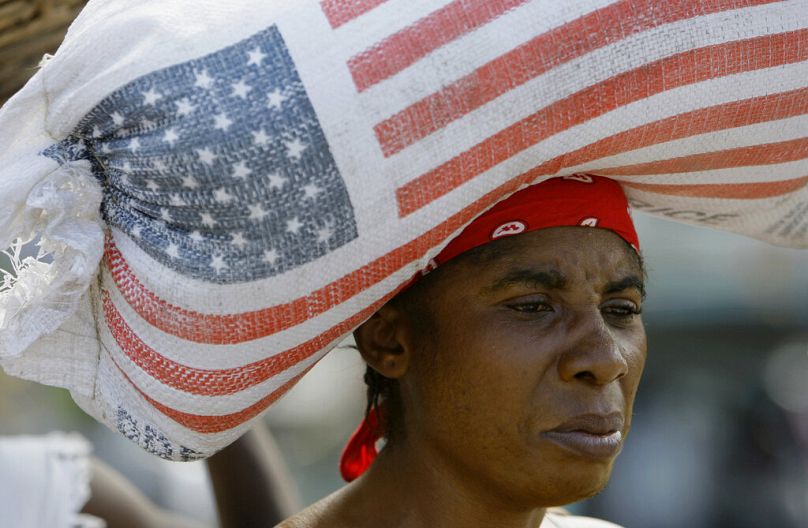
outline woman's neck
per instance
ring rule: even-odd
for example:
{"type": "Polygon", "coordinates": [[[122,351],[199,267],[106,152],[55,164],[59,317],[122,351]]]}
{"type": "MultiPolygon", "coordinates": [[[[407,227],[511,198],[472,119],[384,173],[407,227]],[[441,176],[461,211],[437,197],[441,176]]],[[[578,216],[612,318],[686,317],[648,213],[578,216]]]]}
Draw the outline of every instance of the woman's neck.
{"type": "Polygon", "coordinates": [[[438,526],[446,528],[482,526],[496,528],[538,528],[545,513],[544,508],[534,508],[520,504],[493,483],[485,483],[459,468],[454,468],[442,457],[423,449],[409,450],[405,447],[392,446],[382,451],[367,473],[346,489],[339,506],[345,516],[351,516],[350,526],[386,526],[398,528],[418,528],[438,526]]]}

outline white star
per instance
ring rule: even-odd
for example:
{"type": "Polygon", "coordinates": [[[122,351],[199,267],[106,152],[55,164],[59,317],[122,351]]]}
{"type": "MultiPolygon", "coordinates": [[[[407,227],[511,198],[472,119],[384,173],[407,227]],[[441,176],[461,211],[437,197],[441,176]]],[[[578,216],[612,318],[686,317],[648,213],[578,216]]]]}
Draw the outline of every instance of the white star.
{"type": "Polygon", "coordinates": [[[238,96],[242,98],[246,98],[248,92],[252,89],[243,79],[236,83],[232,84],[233,95],[238,96]]]}
{"type": "Polygon", "coordinates": [[[188,98],[184,98],[179,100],[176,104],[178,116],[185,116],[190,114],[194,111],[195,107],[189,100],[188,98]]]}
{"type": "Polygon", "coordinates": [[[273,173],[268,176],[269,180],[269,189],[276,188],[281,189],[288,180],[287,178],[280,175],[276,173],[273,173]]]}
{"type": "Polygon", "coordinates": [[[179,138],[179,137],[174,128],[170,128],[165,131],[163,138],[163,141],[169,143],[171,147],[179,138]]]}
{"type": "Polygon", "coordinates": [[[190,237],[193,241],[197,242],[201,242],[205,240],[205,238],[201,233],[199,230],[195,230],[191,233],[190,237]]]}
{"type": "Polygon", "coordinates": [[[233,171],[233,176],[237,178],[244,178],[251,174],[252,171],[247,167],[245,161],[241,161],[233,165],[234,173],[233,171]]]}
{"type": "Polygon", "coordinates": [[[141,236],[142,228],[140,225],[136,225],[132,228],[131,233],[131,235],[135,237],[139,237],[141,236]]]}
{"type": "Polygon", "coordinates": [[[263,129],[256,132],[252,132],[254,139],[255,144],[258,145],[264,146],[268,144],[270,140],[270,136],[265,133],[263,129]]]}
{"type": "Polygon", "coordinates": [[[278,255],[276,250],[272,249],[273,250],[265,250],[263,254],[262,260],[270,264],[274,264],[277,260],[278,259],[278,255]]]}
{"type": "Polygon", "coordinates": [[[226,202],[232,200],[233,196],[228,193],[226,189],[221,188],[214,191],[214,199],[218,202],[226,202]]]}
{"type": "Polygon", "coordinates": [[[149,190],[154,191],[158,191],[160,188],[156,181],[152,180],[149,180],[146,185],[149,190]]]}
{"type": "Polygon", "coordinates": [[[166,222],[170,222],[173,220],[172,219],[167,209],[161,208],[161,213],[160,215],[162,220],[166,222]]]}
{"type": "Polygon", "coordinates": [[[191,176],[189,175],[187,176],[183,176],[181,177],[182,181],[182,185],[185,187],[191,188],[195,188],[199,186],[198,182],[191,176]]]}
{"type": "Polygon", "coordinates": [[[96,125],[94,125],[93,128],[92,136],[96,138],[100,137],[101,136],[101,132],[100,128],[96,125]]]}
{"type": "Polygon", "coordinates": [[[106,143],[104,143],[101,148],[101,152],[104,153],[109,153],[111,150],[110,146],[106,143]]]}
{"type": "Polygon", "coordinates": [[[268,108],[279,108],[283,105],[281,104],[288,98],[283,95],[282,90],[276,89],[268,95],[268,108]]]}
{"type": "Polygon", "coordinates": [[[246,239],[244,238],[242,232],[241,234],[240,232],[233,235],[231,241],[232,244],[240,248],[243,248],[247,243],[246,239]]]}
{"type": "Polygon", "coordinates": [[[269,213],[263,209],[264,208],[257,204],[255,205],[248,205],[250,212],[249,218],[253,220],[261,220],[266,217],[269,213]]]}
{"type": "Polygon", "coordinates": [[[183,198],[179,195],[178,194],[175,194],[171,195],[170,200],[171,205],[176,206],[182,206],[186,205],[186,203],[183,198]]]}
{"type": "Polygon", "coordinates": [[[328,242],[333,235],[333,231],[330,227],[325,227],[317,230],[317,234],[318,238],[318,242],[323,243],[328,242]]]}
{"type": "Polygon", "coordinates": [[[224,260],[223,256],[219,255],[214,255],[211,260],[210,266],[214,269],[216,273],[220,273],[224,269],[228,267],[224,260]]]}
{"type": "Polygon", "coordinates": [[[142,94],[144,98],[144,103],[150,105],[154,105],[155,102],[163,96],[159,93],[152,87],[147,91],[142,94]]]}
{"type": "Polygon", "coordinates": [[[120,114],[117,112],[113,112],[110,117],[111,117],[114,123],[114,124],[119,126],[123,124],[124,122],[124,117],[120,114]]]}
{"type": "Polygon", "coordinates": [[[200,160],[204,163],[208,165],[212,165],[215,160],[216,160],[217,156],[207,147],[203,149],[196,149],[196,152],[200,160]]]}
{"type": "Polygon", "coordinates": [[[211,215],[210,213],[201,213],[201,223],[206,226],[211,227],[215,226],[215,221],[211,215]]]}
{"type": "Polygon", "coordinates": [[[312,183],[313,184],[308,184],[303,187],[304,194],[304,198],[315,199],[317,195],[324,190],[317,185],[312,183]]]}
{"type": "Polygon", "coordinates": [[[134,138],[130,141],[129,145],[129,149],[133,152],[137,152],[140,148],[141,147],[139,138],[134,138]]]}
{"type": "Polygon", "coordinates": [[[131,169],[131,165],[129,161],[125,161],[120,168],[121,171],[125,172],[129,172],[131,169]]]}
{"type": "Polygon", "coordinates": [[[168,246],[166,250],[166,254],[171,257],[174,258],[179,258],[178,246],[174,243],[173,242],[168,244],[168,246]]]}
{"type": "Polygon", "coordinates": [[[166,170],[167,167],[163,161],[158,159],[159,160],[154,160],[152,163],[152,167],[156,170],[161,172],[166,170]]]}
{"type": "Polygon", "coordinates": [[[286,231],[290,233],[297,234],[303,225],[297,217],[287,221],[286,231]]]}
{"type": "Polygon", "coordinates": [[[226,114],[221,113],[214,116],[215,124],[215,128],[221,130],[226,131],[233,122],[228,118],[226,114]]]}
{"type": "Polygon", "coordinates": [[[203,69],[201,72],[196,72],[196,79],[195,86],[206,89],[210,88],[214,80],[208,75],[207,71],[203,69]]]}
{"type": "Polygon", "coordinates": [[[285,146],[286,146],[288,153],[288,157],[296,159],[294,160],[299,160],[301,156],[303,151],[307,148],[307,145],[297,138],[292,141],[286,142],[285,146]]]}
{"type": "Polygon", "coordinates": [[[155,122],[147,118],[143,118],[141,121],[141,127],[146,129],[151,128],[155,125],[155,122]]]}
{"type": "Polygon", "coordinates": [[[254,65],[260,65],[263,60],[267,55],[262,52],[259,47],[257,47],[248,53],[249,56],[248,65],[256,64],[254,65]]]}

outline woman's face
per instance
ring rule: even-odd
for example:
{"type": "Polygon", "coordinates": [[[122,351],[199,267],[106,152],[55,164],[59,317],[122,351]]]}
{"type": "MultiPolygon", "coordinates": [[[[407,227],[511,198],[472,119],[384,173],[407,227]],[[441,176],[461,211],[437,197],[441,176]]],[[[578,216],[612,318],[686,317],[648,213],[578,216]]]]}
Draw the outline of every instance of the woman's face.
{"type": "Polygon", "coordinates": [[[540,230],[497,241],[491,258],[459,258],[440,270],[427,290],[431,332],[411,336],[412,354],[407,371],[399,380],[404,411],[404,443],[434,462],[436,470],[448,472],[505,498],[537,507],[565,504],[598,493],[607,483],[613,463],[630,428],[632,407],[646,356],[646,337],[640,314],[643,295],[643,274],[636,254],[611,231],[592,228],[564,227],[540,230]]]}

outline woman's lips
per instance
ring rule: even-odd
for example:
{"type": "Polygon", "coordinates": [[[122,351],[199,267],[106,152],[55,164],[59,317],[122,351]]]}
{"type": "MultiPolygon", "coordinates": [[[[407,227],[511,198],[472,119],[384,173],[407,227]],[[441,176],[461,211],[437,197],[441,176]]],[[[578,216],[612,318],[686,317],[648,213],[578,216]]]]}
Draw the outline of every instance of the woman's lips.
{"type": "Polygon", "coordinates": [[[616,456],[622,448],[623,438],[622,431],[624,423],[622,413],[611,413],[606,415],[590,414],[581,415],[567,421],[554,429],[542,433],[543,437],[567,450],[588,458],[611,458],[616,456]]]}
{"type": "Polygon", "coordinates": [[[619,431],[603,434],[596,434],[584,431],[570,431],[566,432],[552,431],[547,431],[542,434],[543,437],[567,450],[586,457],[593,458],[611,458],[617,456],[622,448],[622,433],[619,431]]]}

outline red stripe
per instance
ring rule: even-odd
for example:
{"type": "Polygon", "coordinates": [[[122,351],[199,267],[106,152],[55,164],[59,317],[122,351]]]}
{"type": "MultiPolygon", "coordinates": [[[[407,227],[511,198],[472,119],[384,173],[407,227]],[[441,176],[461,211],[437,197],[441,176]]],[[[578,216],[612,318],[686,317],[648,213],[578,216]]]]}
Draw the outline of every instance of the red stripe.
{"type": "Polygon", "coordinates": [[[170,304],[146,288],[131,270],[112,239],[108,238],[106,243],[105,262],[119,291],[130,306],[148,323],[164,332],[195,342],[213,344],[235,344],[265,337],[294,326],[320,314],[374,285],[380,278],[388,276],[404,264],[416,258],[412,246],[405,246],[366,266],[346,275],[315,292],[290,302],[254,311],[223,315],[202,313],[186,309],[170,304]]]}
{"type": "Polygon", "coordinates": [[[653,145],[706,133],[763,123],[808,114],[808,87],[800,89],[727,103],[676,115],[610,136],[561,156],[560,164],[564,167],[572,167],[598,159],[653,145]]]}
{"type": "Polygon", "coordinates": [[[387,0],[321,0],[320,5],[330,24],[334,29],[358,17],[385,2],[387,0]]]}
{"type": "Polygon", "coordinates": [[[309,367],[285,383],[280,387],[254,404],[240,411],[225,415],[201,415],[183,412],[160,403],[141,390],[131,379],[112,356],[110,356],[114,364],[129,383],[147,402],[160,412],[186,428],[205,434],[219,433],[238,426],[256,416],[279,398],[298,382],[300,378],[308,372],[313,366],[309,367]]]}
{"type": "Polygon", "coordinates": [[[143,342],[125,321],[111,299],[109,293],[104,289],[102,296],[106,324],[119,347],[131,361],[150,376],[164,384],[178,390],[189,393],[207,396],[221,396],[239,392],[262,382],[296,365],[357,326],[364,320],[371,316],[392,294],[306,342],[275,355],[243,366],[226,369],[200,369],[181,364],[167,358],[143,342]]]}
{"type": "Polygon", "coordinates": [[[528,0],[455,0],[445,6],[354,57],[347,63],[357,88],[360,92],[404,69],[443,45],[469,33],[504,13],[525,3],[528,0]]]}
{"type": "Polygon", "coordinates": [[[685,156],[670,159],[597,170],[593,172],[599,175],[608,176],[631,176],[694,172],[730,168],[786,163],[808,158],[808,137],[787,141],[729,149],[685,156]]]}
{"type": "Polygon", "coordinates": [[[547,107],[495,134],[468,150],[399,188],[396,193],[401,217],[407,216],[505,160],[547,138],[562,131],[628,104],[674,88],[729,75],[801,61],[808,59],[808,28],[798,31],[766,36],[693,50],[672,56],[617,76],[583,90],[547,107]]]}
{"type": "MultiPolygon", "coordinates": [[[[427,233],[311,294],[288,303],[250,312],[222,315],[203,314],[171,305],[143,286],[130,269],[111,239],[107,240],[106,261],[118,289],[133,309],[147,322],[165,332],[195,342],[218,344],[233,344],[264,337],[291,327],[330,309],[387,277],[406,263],[418,258],[470,219],[465,210],[427,233]]],[[[808,114],[808,87],[791,91],[722,104],[677,115],[616,134],[550,160],[534,171],[535,177],[554,174],[564,167],[571,167],[609,156],[652,145],[705,133],[808,114]]],[[[502,197],[496,195],[487,206],[502,197]]]]}
{"type": "Polygon", "coordinates": [[[658,194],[696,198],[707,198],[740,199],[745,200],[770,198],[785,195],[803,189],[808,183],[808,175],[797,179],[768,182],[738,183],[681,185],[665,184],[651,184],[636,182],[620,182],[625,187],[658,194]]]}
{"type": "MultiPolygon", "coordinates": [[[[761,4],[771,3],[776,0],[751,0],[741,3],[731,0],[711,0],[695,3],[691,0],[660,2],[656,0],[624,0],[591,13],[538,36],[376,125],[374,129],[384,155],[390,156],[509,91],[554,68],[593,51],[658,26],[703,15],[761,4]],[[585,35],[587,38],[571,39],[568,35],[585,35]]],[[[352,71],[360,90],[373,80],[378,81],[402,69],[391,70],[402,60],[405,66],[429,52],[433,32],[414,31],[404,43],[389,44],[392,49],[386,49],[387,41],[359,56],[362,69],[352,71]]]]}

